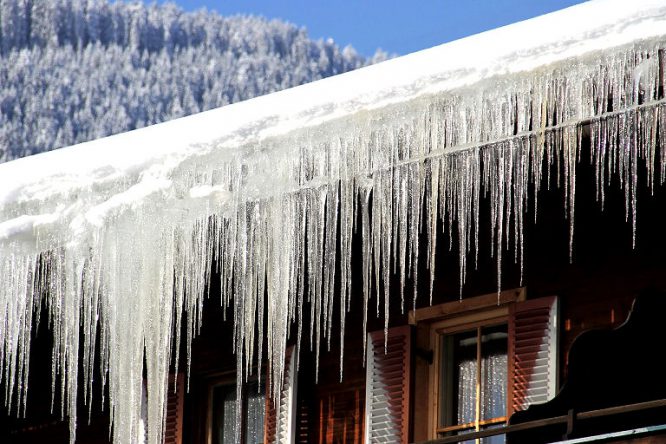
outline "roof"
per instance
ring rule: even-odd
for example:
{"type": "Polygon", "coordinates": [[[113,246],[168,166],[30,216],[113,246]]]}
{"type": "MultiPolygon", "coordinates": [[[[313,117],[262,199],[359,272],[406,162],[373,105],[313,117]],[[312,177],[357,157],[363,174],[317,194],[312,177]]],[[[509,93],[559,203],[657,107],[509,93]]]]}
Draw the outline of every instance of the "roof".
{"type": "MultiPolygon", "coordinates": [[[[188,344],[197,329],[213,260],[219,260],[224,304],[233,304],[238,373],[242,378],[254,353],[267,341],[274,381],[280,381],[289,325],[298,321],[304,294],[315,303],[315,340],[331,334],[331,301],[346,304],[351,283],[351,238],[358,221],[362,221],[365,303],[372,279],[387,280],[394,262],[402,281],[416,269],[418,237],[426,236],[430,254],[423,258],[433,271],[438,218],[456,219],[460,228],[454,235],[460,251],[460,277],[464,282],[467,254],[477,248],[472,234],[479,230],[479,193],[488,192],[499,274],[509,226],[515,239],[522,239],[522,221],[531,183],[538,185],[546,164],[561,162],[568,214],[573,225],[576,162],[583,123],[591,125],[593,154],[601,166],[613,162],[630,197],[637,183],[631,168],[639,154],[654,160],[656,135],[663,117],[663,52],[666,32],[666,4],[660,0],[597,0],[331,78],[177,120],[0,165],[0,280],[5,283],[0,289],[0,349],[11,387],[24,390],[22,364],[29,350],[33,311],[45,295],[54,324],[55,372],[68,375],[64,386],[71,425],[75,424],[78,371],[78,348],[94,354],[95,335],[103,334],[108,377],[116,442],[131,442],[134,427],[122,417],[137,420],[145,344],[150,418],[153,442],[158,442],[173,334],[179,335],[181,322],[187,322],[188,344]],[[269,313],[266,332],[256,321],[256,312],[269,313]],[[268,295],[268,307],[263,306],[264,289],[268,295]],[[335,279],[344,283],[335,293],[335,279]]],[[[386,292],[382,298],[387,309],[393,296],[386,292]]]]}
{"type": "MultiPolygon", "coordinates": [[[[213,154],[222,161],[226,158],[245,155],[267,139],[279,145],[278,137],[287,140],[296,132],[311,129],[312,144],[335,137],[339,129],[334,125],[328,130],[321,126],[342,120],[357,119],[360,125],[392,105],[407,104],[416,99],[460,90],[496,77],[539,72],[567,60],[663,35],[666,7],[661,0],[643,0],[632,2],[620,0],[598,0],[581,4],[556,12],[312,83],[153,126],[6,163],[0,165],[0,240],[35,230],[43,230],[55,220],[61,221],[66,211],[65,196],[87,194],[92,183],[112,183],[120,180],[126,184],[106,193],[93,190],[97,197],[85,207],[73,210],[93,220],[113,207],[120,211],[123,204],[141,199],[148,194],[167,192],[172,185],[166,177],[189,159],[213,154]],[[35,207],[22,211],[7,210],[13,203],[35,201],[35,207]],[[52,207],[48,199],[58,199],[59,210],[52,207]],[[125,193],[133,186],[133,192],[125,193]]],[[[352,123],[352,131],[364,131],[352,123]]],[[[397,122],[385,122],[400,125],[401,112],[397,122]]]]}

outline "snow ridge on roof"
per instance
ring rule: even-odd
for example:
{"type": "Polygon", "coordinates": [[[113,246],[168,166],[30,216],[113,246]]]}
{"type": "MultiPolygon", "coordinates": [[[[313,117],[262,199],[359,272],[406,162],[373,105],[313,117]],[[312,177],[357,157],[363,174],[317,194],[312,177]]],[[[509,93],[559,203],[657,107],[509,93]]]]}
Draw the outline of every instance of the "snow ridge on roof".
{"type": "Polygon", "coordinates": [[[580,55],[662,35],[666,18],[666,5],[660,0],[597,0],[579,4],[563,10],[479,34],[330,78],[198,114],[59,150],[0,165],[0,203],[10,201],[16,190],[44,179],[46,175],[79,179],[86,185],[87,180],[106,175],[99,170],[114,171],[117,175],[153,162],[164,161],[165,157],[193,146],[216,144],[228,148],[318,124],[355,113],[409,100],[419,96],[458,88],[497,75],[526,71],[580,55]]]}

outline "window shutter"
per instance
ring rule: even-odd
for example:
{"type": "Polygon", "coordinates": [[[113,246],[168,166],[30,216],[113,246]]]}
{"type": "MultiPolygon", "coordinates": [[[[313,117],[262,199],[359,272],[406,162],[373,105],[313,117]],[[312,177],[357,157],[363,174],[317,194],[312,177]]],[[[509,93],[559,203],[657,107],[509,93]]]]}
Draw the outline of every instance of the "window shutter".
{"type": "Polygon", "coordinates": [[[367,359],[365,439],[365,443],[407,443],[409,438],[409,409],[411,329],[408,325],[387,330],[388,334],[385,353],[385,340],[384,331],[368,333],[367,352],[367,359]]]}
{"type": "Polygon", "coordinates": [[[265,436],[264,440],[265,444],[291,444],[295,442],[295,412],[297,380],[296,375],[294,346],[287,348],[285,359],[284,378],[281,392],[279,402],[272,402],[267,389],[266,406],[265,429],[265,436]]]}
{"type": "Polygon", "coordinates": [[[185,392],[184,389],[184,375],[180,372],[174,380],[173,374],[169,376],[168,390],[167,395],[167,404],[165,420],[165,427],[164,444],[182,444],[183,418],[183,404],[185,392]]]}
{"type": "Polygon", "coordinates": [[[558,363],[558,307],[557,296],[552,296],[521,302],[510,305],[509,328],[509,350],[510,392],[509,401],[510,413],[526,409],[531,404],[542,403],[554,397],[557,389],[558,363]]]}
{"type": "Polygon", "coordinates": [[[296,433],[295,443],[302,444],[308,444],[312,442],[311,437],[311,429],[316,421],[313,420],[313,413],[315,410],[313,403],[303,399],[304,398],[313,396],[313,392],[308,392],[307,396],[302,396],[303,390],[298,392],[301,396],[297,403],[297,413],[295,434],[296,433]]]}

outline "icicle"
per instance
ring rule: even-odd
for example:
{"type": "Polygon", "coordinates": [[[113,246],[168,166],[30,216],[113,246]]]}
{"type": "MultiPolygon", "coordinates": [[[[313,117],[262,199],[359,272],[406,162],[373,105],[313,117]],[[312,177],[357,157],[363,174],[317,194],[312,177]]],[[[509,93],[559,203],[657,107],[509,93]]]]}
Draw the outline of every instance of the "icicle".
{"type": "Polygon", "coordinates": [[[436,254],[437,232],[438,227],[439,189],[440,165],[439,159],[432,159],[430,162],[430,181],[426,182],[430,186],[426,208],[427,232],[427,238],[428,260],[427,266],[430,272],[429,287],[429,303],[432,304],[432,300],[434,287],[435,274],[436,254]]]}
{"type": "Polygon", "coordinates": [[[371,220],[369,211],[371,190],[365,183],[363,188],[359,187],[359,191],[363,193],[360,198],[361,214],[361,222],[362,234],[361,238],[363,281],[363,326],[362,331],[363,353],[363,362],[365,362],[367,347],[367,333],[368,305],[371,294],[372,282],[372,264],[371,255],[373,244],[371,240],[372,238],[370,234],[371,224],[371,220]]]}

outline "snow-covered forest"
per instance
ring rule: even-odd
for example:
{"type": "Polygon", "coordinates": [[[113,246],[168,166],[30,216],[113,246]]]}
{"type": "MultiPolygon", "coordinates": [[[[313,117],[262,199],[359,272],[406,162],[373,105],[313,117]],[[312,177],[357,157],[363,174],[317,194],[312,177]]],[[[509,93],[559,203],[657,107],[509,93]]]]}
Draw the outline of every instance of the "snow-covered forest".
{"type": "Polygon", "coordinates": [[[351,70],[384,57],[379,51],[372,60],[367,60],[350,47],[341,49],[331,40],[310,40],[306,30],[285,22],[249,16],[224,17],[210,11],[185,12],[173,4],[156,5],[132,4],[102,0],[0,0],[0,162],[73,144],[195,113],[351,70]]]}

